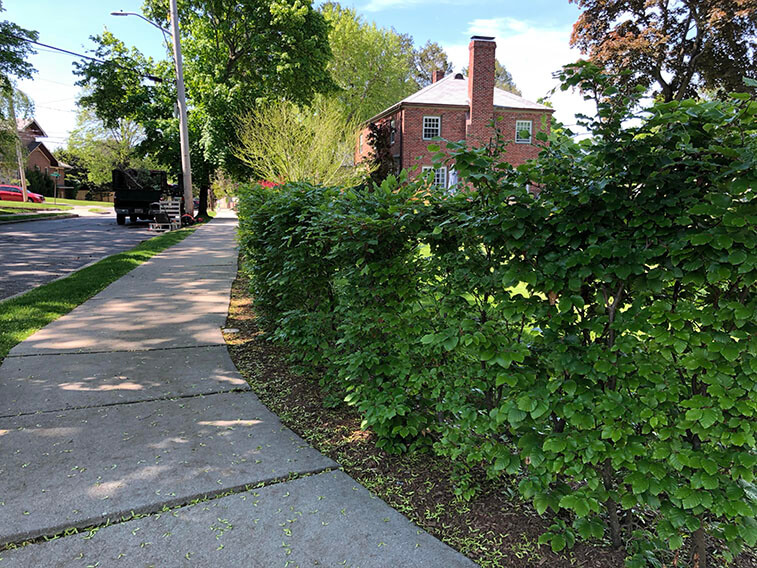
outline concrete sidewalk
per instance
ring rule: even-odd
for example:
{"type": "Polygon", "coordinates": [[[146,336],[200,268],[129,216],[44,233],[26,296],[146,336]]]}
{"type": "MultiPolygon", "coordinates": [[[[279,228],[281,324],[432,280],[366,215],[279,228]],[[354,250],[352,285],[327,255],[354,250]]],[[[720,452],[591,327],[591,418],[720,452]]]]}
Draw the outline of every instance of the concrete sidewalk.
{"type": "Polygon", "coordinates": [[[292,567],[296,566],[411,567],[469,567],[475,564],[419,529],[340,470],[338,465],[306,444],[261,404],[230,361],[221,332],[226,317],[231,285],[236,273],[235,219],[230,214],[198,229],[193,235],[139,267],[85,303],[15,347],[0,368],[0,519],[0,545],[37,539],[33,544],[0,553],[0,566],[137,566],[292,567]],[[73,528],[98,527],[92,532],[43,541],[73,528]]]}

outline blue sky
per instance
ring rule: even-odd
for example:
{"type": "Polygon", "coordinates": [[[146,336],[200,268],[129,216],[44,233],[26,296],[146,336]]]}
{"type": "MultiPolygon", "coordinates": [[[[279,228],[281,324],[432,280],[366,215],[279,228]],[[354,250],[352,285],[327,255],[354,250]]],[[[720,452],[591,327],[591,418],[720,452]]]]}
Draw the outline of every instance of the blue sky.
{"type": "MultiPolygon", "coordinates": [[[[571,29],[579,13],[575,5],[563,0],[359,0],[341,3],[354,8],[369,21],[410,34],[419,46],[430,40],[440,43],[447,50],[457,70],[467,65],[469,37],[475,34],[496,36],[497,57],[511,73],[525,97],[534,100],[544,95],[556,84],[550,74],[564,64],[576,60],[580,55],[568,45],[571,29]]],[[[79,52],[91,48],[89,36],[101,33],[105,27],[127,43],[154,57],[165,57],[161,34],[154,28],[135,17],[112,17],[111,11],[139,11],[143,0],[3,0],[5,10],[0,17],[39,32],[41,42],[79,52]]],[[[49,136],[48,143],[52,148],[63,144],[75,121],[75,100],[79,93],[72,70],[72,57],[40,48],[31,60],[38,71],[33,81],[21,81],[18,86],[35,100],[37,119],[49,136]]],[[[574,124],[573,113],[587,110],[579,95],[559,92],[553,99],[557,118],[568,124],[574,124]]]]}

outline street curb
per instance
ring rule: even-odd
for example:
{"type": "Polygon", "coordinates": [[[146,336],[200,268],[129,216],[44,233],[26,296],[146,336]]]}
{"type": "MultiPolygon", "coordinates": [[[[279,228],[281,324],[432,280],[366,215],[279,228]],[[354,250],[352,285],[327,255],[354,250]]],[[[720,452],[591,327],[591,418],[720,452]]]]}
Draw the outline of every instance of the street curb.
{"type": "Polygon", "coordinates": [[[0,225],[7,224],[12,224],[25,222],[40,221],[58,220],[63,219],[73,218],[77,218],[80,216],[77,214],[68,213],[70,214],[63,214],[47,217],[40,217],[28,219],[6,220],[0,220],[0,225]]]}

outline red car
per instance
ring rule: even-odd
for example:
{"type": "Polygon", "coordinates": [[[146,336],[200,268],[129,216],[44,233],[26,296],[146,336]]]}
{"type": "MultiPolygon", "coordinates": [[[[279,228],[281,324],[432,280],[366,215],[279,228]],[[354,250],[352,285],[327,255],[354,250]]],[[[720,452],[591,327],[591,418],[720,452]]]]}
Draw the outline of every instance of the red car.
{"type": "MultiPolygon", "coordinates": [[[[22,201],[22,190],[19,186],[0,185],[0,200],[11,201],[22,201]]],[[[28,191],[27,192],[27,202],[43,203],[46,199],[41,195],[28,191]]]]}

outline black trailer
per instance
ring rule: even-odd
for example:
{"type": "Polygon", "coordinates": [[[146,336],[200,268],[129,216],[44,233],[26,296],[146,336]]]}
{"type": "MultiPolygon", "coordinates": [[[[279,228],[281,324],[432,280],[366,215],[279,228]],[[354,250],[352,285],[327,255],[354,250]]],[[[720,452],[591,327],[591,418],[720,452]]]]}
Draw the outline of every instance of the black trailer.
{"type": "Polygon", "coordinates": [[[127,170],[112,170],[112,181],[114,192],[114,206],[118,225],[123,225],[128,217],[133,224],[139,219],[150,220],[154,217],[150,209],[150,204],[161,200],[162,197],[169,195],[166,172],[161,170],[147,170],[127,169],[127,170]]]}

